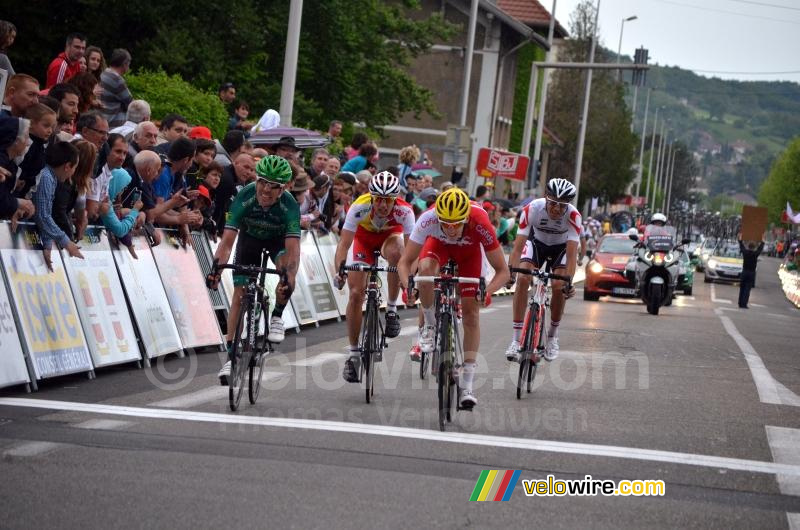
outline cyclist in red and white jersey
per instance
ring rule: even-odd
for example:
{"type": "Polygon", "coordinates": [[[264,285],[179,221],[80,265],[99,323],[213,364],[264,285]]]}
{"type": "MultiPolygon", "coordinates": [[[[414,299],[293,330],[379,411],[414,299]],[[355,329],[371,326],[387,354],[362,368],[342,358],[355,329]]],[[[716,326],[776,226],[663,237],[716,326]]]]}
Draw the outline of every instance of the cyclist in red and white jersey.
{"type": "MultiPolygon", "coordinates": [[[[553,273],[574,277],[582,227],[581,215],[570,202],[576,197],[576,187],[565,179],[557,178],[549,181],[546,187],[545,197],[530,202],[522,209],[519,227],[509,262],[511,266],[537,270],[547,264],[553,273]]],[[[574,286],[567,287],[562,280],[552,280],[553,290],[550,327],[544,358],[549,361],[555,359],[559,353],[558,330],[566,300],[575,294],[574,286]]],[[[514,295],[512,310],[513,338],[506,352],[506,358],[510,361],[519,361],[520,339],[530,283],[530,275],[520,275],[514,295]]]]}
{"type": "MultiPolygon", "coordinates": [[[[462,407],[471,409],[478,402],[473,393],[473,380],[476,367],[476,359],[480,342],[479,303],[488,306],[491,302],[491,295],[509,280],[509,271],[493,227],[485,210],[470,201],[466,193],[458,188],[450,188],[438,197],[434,207],[424,212],[417,221],[398,266],[398,273],[401,286],[405,288],[414,262],[419,257],[418,274],[438,276],[441,267],[451,258],[457,263],[459,277],[480,277],[483,265],[482,250],[496,274],[486,287],[486,297],[479,302],[476,298],[477,288],[476,284],[464,284],[460,285],[464,335],[463,342],[464,360],[460,380],[461,392],[459,400],[462,407]]],[[[432,283],[420,283],[418,287],[424,320],[423,332],[420,337],[420,347],[426,354],[434,350],[435,316],[433,288],[432,283]]]]}
{"type": "MultiPolygon", "coordinates": [[[[352,203],[346,216],[335,255],[334,263],[373,265],[374,251],[379,250],[390,265],[396,266],[403,252],[405,242],[414,227],[414,211],[406,201],[397,198],[400,188],[398,178],[390,172],[384,171],[372,177],[369,186],[369,193],[362,195],[352,203]]],[[[343,377],[347,382],[357,382],[360,368],[360,353],[358,343],[362,319],[362,311],[365,293],[365,273],[352,271],[347,274],[349,294],[346,316],[349,340],[349,357],[344,364],[343,377]]],[[[396,308],[396,301],[399,295],[398,275],[390,273],[388,277],[388,293],[385,334],[389,338],[395,338],[400,332],[400,323],[396,308]]],[[[340,290],[344,285],[344,279],[337,274],[335,281],[340,290]]]]}

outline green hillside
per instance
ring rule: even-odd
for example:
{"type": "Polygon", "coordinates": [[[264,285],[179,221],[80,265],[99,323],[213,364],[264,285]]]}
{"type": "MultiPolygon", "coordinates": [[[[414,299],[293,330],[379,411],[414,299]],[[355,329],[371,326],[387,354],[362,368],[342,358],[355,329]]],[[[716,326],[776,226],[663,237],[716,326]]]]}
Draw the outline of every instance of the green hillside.
{"type": "MultiPolygon", "coordinates": [[[[650,100],[649,135],[653,121],[653,109],[663,106],[658,118],[666,117],[671,130],[694,151],[703,155],[700,164],[705,186],[710,188],[710,196],[721,193],[745,192],[755,195],[774,159],[800,132],[800,84],[788,82],[722,80],[718,78],[707,78],[677,67],[664,67],[655,65],[647,73],[647,86],[654,89],[650,100]],[[738,154],[734,147],[745,151],[738,154]],[[721,152],[715,153],[715,145],[721,152]]],[[[646,90],[640,89],[637,103],[635,128],[640,133],[646,90]]],[[[632,103],[632,88],[627,101],[632,103]]]]}

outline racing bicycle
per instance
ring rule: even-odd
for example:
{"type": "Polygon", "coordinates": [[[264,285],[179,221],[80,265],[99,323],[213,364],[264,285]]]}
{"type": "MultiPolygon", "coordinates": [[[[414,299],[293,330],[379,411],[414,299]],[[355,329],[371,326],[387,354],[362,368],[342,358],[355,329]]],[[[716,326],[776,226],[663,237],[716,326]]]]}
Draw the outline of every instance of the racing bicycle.
{"type": "Polygon", "coordinates": [[[413,276],[409,278],[408,289],[410,298],[415,290],[415,283],[431,281],[434,285],[434,305],[436,317],[436,332],[433,351],[431,356],[432,372],[437,380],[438,410],[438,419],[440,430],[444,431],[446,424],[453,421],[454,412],[458,410],[471,410],[471,407],[461,407],[458,401],[459,386],[458,382],[459,370],[463,364],[463,352],[460,329],[460,284],[479,284],[477,297],[483,300],[485,289],[485,278],[461,277],[457,276],[456,265],[452,259],[442,268],[439,276],[413,276]]]}
{"type": "Polygon", "coordinates": [[[525,274],[532,276],[534,285],[529,298],[529,303],[525,316],[520,344],[520,364],[516,392],[517,399],[521,399],[523,386],[526,388],[527,393],[531,393],[537,367],[541,360],[547,341],[547,336],[545,328],[546,312],[550,306],[552,289],[549,283],[551,279],[566,281],[571,286],[571,278],[546,271],[510,267],[510,272],[525,274]]]}
{"type": "Polygon", "coordinates": [[[238,409],[243,392],[246,374],[248,381],[248,396],[251,404],[255,404],[260,392],[263,368],[266,357],[273,351],[272,345],[267,339],[269,332],[269,322],[265,315],[269,313],[269,296],[265,287],[266,274],[279,275],[281,284],[288,283],[285,269],[279,270],[265,267],[267,254],[262,251],[261,266],[250,266],[231,264],[220,265],[214,261],[210,276],[215,276],[225,269],[231,269],[235,274],[244,276],[248,279],[241,300],[241,307],[229,356],[231,363],[231,370],[229,380],[229,405],[232,412],[238,409]],[[264,329],[263,335],[258,335],[262,325],[264,329]]]}
{"type": "Polygon", "coordinates": [[[379,317],[379,310],[381,303],[381,296],[379,272],[397,273],[396,266],[378,266],[378,259],[381,253],[377,249],[373,254],[374,258],[372,265],[355,264],[351,265],[340,264],[339,276],[344,277],[348,271],[364,272],[368,274],[366,281],[366,292],[367,296],[366,309],[362,326],[362,334],[359,346],[361,358],[359,378],[359,382],[364,383],[366,403],[370,403],[374,393],[374,381],[375,363],[381,361],[383,352],[387,345],[382,324],[379,317]]]}

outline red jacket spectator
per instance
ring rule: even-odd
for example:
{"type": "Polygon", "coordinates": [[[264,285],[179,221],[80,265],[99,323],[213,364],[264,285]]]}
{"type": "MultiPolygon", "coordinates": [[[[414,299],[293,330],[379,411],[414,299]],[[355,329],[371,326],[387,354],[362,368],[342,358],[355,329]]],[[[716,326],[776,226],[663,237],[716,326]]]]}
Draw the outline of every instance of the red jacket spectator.
{"type": "Polygon", "coordinates": [[[74,33],[67,36],[65,51],[59,54],[50,64],[47,70],[46,90],[54,85],[68,80],[81,71],[81,67],[80,60],[84,55],[86,47],[86,37],[81,34],[74,33]]]}

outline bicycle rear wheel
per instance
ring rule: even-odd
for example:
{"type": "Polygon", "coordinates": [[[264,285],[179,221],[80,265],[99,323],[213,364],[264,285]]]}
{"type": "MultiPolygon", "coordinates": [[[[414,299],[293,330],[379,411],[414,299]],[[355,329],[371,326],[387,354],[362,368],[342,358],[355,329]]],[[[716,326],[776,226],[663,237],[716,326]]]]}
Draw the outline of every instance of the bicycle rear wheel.
{"type": "Polygon", "coordinates": [[[249,311],[244,310],[247,304],[243,297],[242,306],[232,345],[231,356],[231,371],[229,381],[229,406],[231,410],[235,412],[238,408],[240,403],[244,387],[245,375],[248,369],[250,357],[249,344],[242,338],[242,334],[246,321],[247,315],[249,311]]]}
{"type": "Polygon", "coordinates": [[[255,404],[258,398],[261,389],[263,368],[269,349],[267,338],[269,331],[264,313],[264,309],[269,307],[265,303],[264,298],[259,303],[260,309],[255,311],[259,316],[255,329],[259,331],[261,322],[265,323],[265,332],[262,338],[256,337],[256,355],[254,355],[249,364],[249,377],[248,396],[251,404],[255,404]]]}
{"type": "Polygon", "coordinates": [[[453,350],[453,345],[451,339],[451,328],[452,324],[450,314],[440,314],[439,335],[437,342],[440,353],[439,358],[440,360],[438,372],[438,398],[439,412],[438,417],[440,430],[444,431],[446,423],[452,421],[451,408],[454,400],[452,395],[455,390],[455,384],[452,376],[454,355],[453,350]]]}

